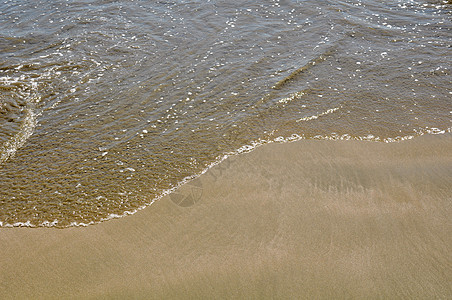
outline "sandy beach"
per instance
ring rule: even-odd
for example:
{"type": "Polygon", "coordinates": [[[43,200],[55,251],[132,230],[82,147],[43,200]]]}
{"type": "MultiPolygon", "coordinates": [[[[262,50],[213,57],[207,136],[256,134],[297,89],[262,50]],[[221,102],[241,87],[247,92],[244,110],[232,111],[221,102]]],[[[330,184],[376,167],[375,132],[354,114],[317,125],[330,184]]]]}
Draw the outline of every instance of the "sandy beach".
{"type": "Polygon", "coordinates": [[[421,136],[413,140],[390,144],[352,141],[300,141],[291,143],[265,145],[252,152],[229,158],[200,177],[134,215],[86,227],[62,229],[42,228],[0,228],[0,299],[7,299],[226,299],[334,299],[452,299],[452,191],[452,135],[421,136]]]}

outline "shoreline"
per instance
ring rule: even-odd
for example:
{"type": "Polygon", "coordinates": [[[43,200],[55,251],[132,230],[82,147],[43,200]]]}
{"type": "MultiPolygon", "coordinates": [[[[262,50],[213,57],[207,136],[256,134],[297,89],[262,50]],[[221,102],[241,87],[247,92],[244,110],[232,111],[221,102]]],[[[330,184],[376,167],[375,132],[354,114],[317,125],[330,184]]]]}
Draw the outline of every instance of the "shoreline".
{"type": "Polygon", "coordinates": [[[452,128],[441,130],[437,128],[431,128],[423,132],[417,132],[418,136],[407,136],[381,139],[377,138],[373,135],[357,138],[346,135],[338,136],[340,135],[326,137],[320,136],[311,139],[307,139],[297,134],[293,134],[286,138],[277,138],[273,140],[260,140],[252,142],[251,145],[244,145],[235,151],[218,156],[216,160],[199,173],[186,177],[175,186],[166,190],[160,195],[154,198],[147,203],[131,211],[125,211],[119,214],[113,213],[99,220],[86,223],[80,222],[73,222],[69,225],[65,226],[58,225],[59,220],[49,221],[45,221],[37,225],[32,224],[30,220],[25,222],[9,223],[4,224],[0,220],[0,229],[5,228],[51,228],[62,229],[74,227],[86,227],[103,223],[111,220],[118,219],[133,215],[142,210],[150,206],[155,202],[168,195],[176,193],[179,188],[203,175],[212,168],[235,156],[248,153],[253,151],[259,147],[275,143],[289,143],[301,141],[355,141],[366,142],[389,143],[397,143],[421,137],[425,135],[450,135],[452,132],[452,128]]]}
{"type": "Polygon", "coordinates": [[[136,214],[84,227],[72,227],[59,230],[48,228],[0,228],[0,295],[2,299],[41,298],[210,298],[293,298],[301,295],[307,298],[452,298],[450,283],[452,275],[450,247],[452,239],[448,233],[452,228],[450,219],[452,195],[449,190],[452,185],[452,134],[426,135],[398,143],[369,143],[354,141],[301,140],[289,143],[271,143],[247,153],[231,157],[136,214]]]}

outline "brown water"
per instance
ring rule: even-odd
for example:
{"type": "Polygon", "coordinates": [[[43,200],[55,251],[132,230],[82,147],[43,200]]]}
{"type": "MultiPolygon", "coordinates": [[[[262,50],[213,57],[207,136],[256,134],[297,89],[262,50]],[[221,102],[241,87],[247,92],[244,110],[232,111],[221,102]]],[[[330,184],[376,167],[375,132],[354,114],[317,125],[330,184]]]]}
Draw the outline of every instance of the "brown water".
{"type": "Polygon", "coordinates": [[[0,5],[0,178],[0,226],[65,226],[89,224],[132,213],[232,154],[247,151],[262,143],[300,139],[351,139],[392,142],[451,131],[451,5],[446,1],[269,1],[259,4],[242,1],[176,1],[172,2],[120,1],[3,1],[0,5]]]}

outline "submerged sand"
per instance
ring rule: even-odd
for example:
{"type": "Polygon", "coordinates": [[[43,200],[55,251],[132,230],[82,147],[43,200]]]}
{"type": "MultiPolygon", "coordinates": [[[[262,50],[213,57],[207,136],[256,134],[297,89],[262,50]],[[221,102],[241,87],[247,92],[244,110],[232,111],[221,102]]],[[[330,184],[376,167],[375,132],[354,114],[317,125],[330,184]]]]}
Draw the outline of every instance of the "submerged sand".
{"type": "Polygon", "coordinates": [[[452,293],[452,188],[452,135],[422,136],[410,141],[388,144],[372,142],[342,141],[300,141],[292,143],[266,145],[250,153],[232,157],[170,195],[134,215],[83,228],[56,229],[0,228],[0,299],[167,298],[246,298],[250,299],[281,298],[434,299],[452,299],[452,293]]]}

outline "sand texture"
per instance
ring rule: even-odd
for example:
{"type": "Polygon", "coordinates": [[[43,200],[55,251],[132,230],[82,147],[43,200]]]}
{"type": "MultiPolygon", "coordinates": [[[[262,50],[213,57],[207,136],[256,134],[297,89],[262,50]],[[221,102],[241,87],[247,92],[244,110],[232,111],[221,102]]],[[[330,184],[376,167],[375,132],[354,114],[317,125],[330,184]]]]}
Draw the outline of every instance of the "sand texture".
{"type": "Polygon", "coordinates": [[[134,215],[83,228],[56,229],[0,228],[0,299],[176,299],[180,298],[193,299],[296,299],[452,299],[452,135],[422,136],[413,140],[390,144],[352,141],[300,141],[292,143],[265,145],[250,153],[232,157],[170,195],[134,215]]]}

